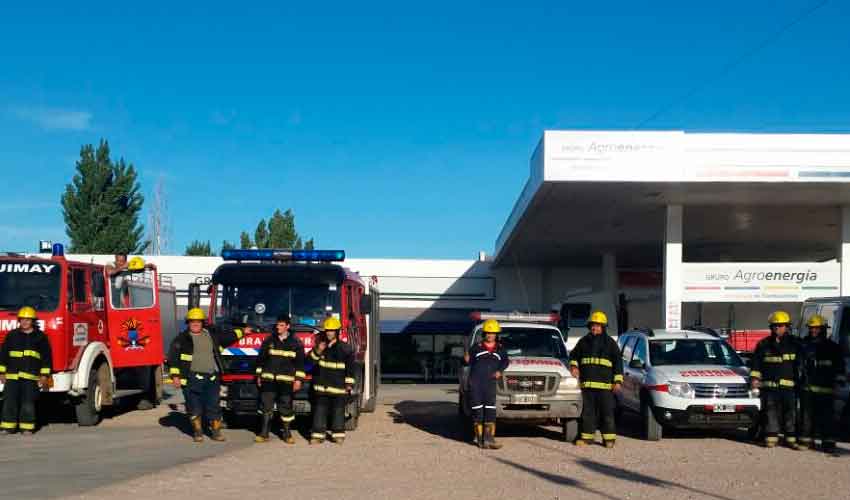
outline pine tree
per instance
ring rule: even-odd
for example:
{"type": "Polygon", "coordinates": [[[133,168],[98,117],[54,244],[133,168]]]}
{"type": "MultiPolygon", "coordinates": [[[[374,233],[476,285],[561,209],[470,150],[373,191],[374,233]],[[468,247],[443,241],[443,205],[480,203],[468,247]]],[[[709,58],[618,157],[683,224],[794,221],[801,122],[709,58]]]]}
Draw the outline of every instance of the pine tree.
{"type": "Polygon", "coordinates": [[[144,226],[138,221],[144,200],[134,166],[125,162],[123,158],[114,163],[111,159],[108,142],[102,139],[96,151],[92,145],[83,145],[76,166],[77,172],[67,187],[61,199],[66,229],[70,242],[70,252],[107,254],[120,253],[142,253],[150,242],[143,242],[144,226]]]}
{"type": "Polygon", "coordinates": [[[229,250],[237,248],[234,244],[227,240],[224,240],[222,243],[221,250],[222,254],[225,250],[229,250]]]}
{"type": "Polygon", "coordinates": [[[247,232],[243,231],[240,235],[240,248],[244,249],[248,249],[252,247],[254,245],[253,244],[249,235],[247,232]]]}
{"type": "Polygon", "coordinates": [[[210,241],[203,242],[199,240],[195,240],[189,244],[185,250],[184,255],[189,256],[212,256],[214,255],[212,251],[210,241]]]}
{"type": "Polygon", "coordinates": [[[254,244],[259,248],[269,248],[269,233],[266,224],[265,219],[261,219],[255,231],[254,244]]]}

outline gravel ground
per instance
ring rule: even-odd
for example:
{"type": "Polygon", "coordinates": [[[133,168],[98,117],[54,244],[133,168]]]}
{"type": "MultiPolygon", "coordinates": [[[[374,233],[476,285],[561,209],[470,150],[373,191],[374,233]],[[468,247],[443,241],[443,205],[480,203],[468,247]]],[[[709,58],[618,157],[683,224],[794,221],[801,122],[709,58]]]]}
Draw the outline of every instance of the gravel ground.
{"type": "MultiPolygon", "coordinates": [[[[220,455],[109,485],[72,498],[131,498],[135,500],[171,498],[277,498],[295,496],[300,499],[338,500],[368,498],[442,499],[513,498],[545,499],[578,498],[636,499],[665,497],[679,499],[751,499],[848,498],[850,494],[850,452],[843,443],[839,458],[815,452],[797,452],[786,449],[767,450],[743,441],[741,436],[701,435],[676,436],[654,444],[633,438],[635,423],[627,421],[616,448],[608,451],[599,445],[580,449],[558,440],[557,428],[500,427],[502,451],[482,451],[462,441],[457,419],[456,395],[447,386],[384,386],[377,412],[363,417],[358,431],[350,433],[345,445],[309,446],[301,435],[294,447],[278,442],[243,447],[220,455]]],[[[198,446],[175,434],[172,446],[198,446]]],[[[232,441],[250,440],[246,433],[231,431],[232,441]]],[[[200,446],[217,446],[209,441],[200,446]]]]}

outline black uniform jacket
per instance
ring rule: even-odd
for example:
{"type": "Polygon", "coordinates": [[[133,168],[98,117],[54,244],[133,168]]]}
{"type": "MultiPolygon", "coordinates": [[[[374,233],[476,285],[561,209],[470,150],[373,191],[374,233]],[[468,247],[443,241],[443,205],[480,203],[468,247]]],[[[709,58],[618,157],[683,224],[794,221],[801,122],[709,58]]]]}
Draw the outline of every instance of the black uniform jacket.
{"type": "Polygon", "coordinates": [[[315,348],[308,353],[310,358],[314,363],[312,385],[315,392],[323,395],[338,396],[347,395],[346,385],[354,386],[355,382],[353,352],[348,343],[339,340],[328,346],[320,355],[315,348]]]}
{"type": "Polygon", "coordinates": [[[304,349],[302,343],[290,332],[288,336],[282,340],[275,332],[263,342],[258,355],[256,373],[264,381],[274,381],[292,384],[296,380],[301,380],[305,379],[304,364],[304,349]]]}
{"type": "MultiPolygon", "coordinates": [[[[194,351],[193,346],[192,334],[187,329],[178,334],[171,344],[168,359],[170,377],[179,376],[181,380],[181,385],[185,386],[191,369],[192,356],[194,351]]],[[[219,372],[223,372],[224,365],[221,359],[221,353],[225,347],[236,342],[243,337],[243,332],[240,328],[226,329],[218,329],[212,326],[206,326],[205,330],[209,333],[213,344],[213,354],[219,372]]]]}
{"type": "Polygon", "coordinates": [[[752,369],[750,373],[751,377],[761,381],[761,387],[765,389],[775,389],[794,390],[797,384],[799,363],[801,359],[801,351],[800,342],[790,334],[785,334],[780,338],[772,334],[761,340],[757,345],[752,358],[752,369]]]}
{"type": "Polygon", "coordinates": [[[28,334],[18,329],[10,331],[7,335],[5,341],[0,349],[0,372],[6,375],[7,380],[28,380],[37,381],[40,376],[47,376],[51,375],[52,358],[51,349],[47,335],[37,328],[28,334]]]}
{"type": "Polygon", "coordinates": [[[616,341],[606,333],[595,335],[589,333],[580,339],[576,346],[570,354],[570,366],[579,368],[580,387],[587,389],[611,390],[616,383],[623,383],[623,366],[621,353],[616,341]]]}

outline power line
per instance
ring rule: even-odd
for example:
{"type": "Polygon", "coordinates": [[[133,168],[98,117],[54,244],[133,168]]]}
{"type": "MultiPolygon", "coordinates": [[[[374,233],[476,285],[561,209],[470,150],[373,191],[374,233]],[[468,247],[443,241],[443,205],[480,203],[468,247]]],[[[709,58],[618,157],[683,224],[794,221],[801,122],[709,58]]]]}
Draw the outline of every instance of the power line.
{"type": "Polygon", "coordinates": [[[769,35],[757,45],[741,54],[740,56],[730,61],[719,69],[718,73],[712,78],[704,81],[694,86],[687,92],[677,99],[660,108],[647,118],[637,124],[633,129],[640,129],[680,104],[688,100],[701,91],[711,83],[722,78],[739,66],[748,59],[770,45],[781,37],[792,28],[817,11],[826,5],[831,0],[822,0],[805,10],[789,22],[782,26],[776,31],[769,35]]]}

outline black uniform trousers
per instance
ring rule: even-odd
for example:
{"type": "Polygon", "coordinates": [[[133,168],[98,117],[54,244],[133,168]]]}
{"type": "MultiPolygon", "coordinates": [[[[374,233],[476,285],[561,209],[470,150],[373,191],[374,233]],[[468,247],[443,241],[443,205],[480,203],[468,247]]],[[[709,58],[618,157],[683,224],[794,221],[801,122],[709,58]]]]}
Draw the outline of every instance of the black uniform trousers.
{"type": "Polygon", "coordinates": [[[780,432],[784,433],[786,441],[791,442],[796,442],[796,394],[794,390],[790,389],[763,389],[761,391],[761,402],[764,415],[765,432],[766,438],[776,438],[780,432]]]}
{"type": "Polygon", "coordinates": [[[313,422],[311,434],[311,438],[318,439],[324,439],[327,431],[328,418],[330,415],[330,428],[332,437],[337,438],[345,436],[345,407],[347,400],[346,395],[326,395],[315,393],[314,398],[312,411],[313,415],[313,422]]]}
{"type": "Polygon", "coordinates": [[[496,419],[496,403],[497,381],[485,373],[486,376],[480,376],[471,378],[469,400],[473,423],[495,423],[496,419]]]}
{"type": "Polygon", "coordinates": [[[7,430],[19,429],[23,431],[34,431],[36,422],[36,404],[39,393],[39,387],[37,381],[21,379],[14,380],[7,379],[4,389],[4,397],[2,417],[2,429],[7,430]]]}
{"type": "Polygon", "coordinates": [[[822,394],[804,390],[800,396],[800,406],[801,414],[800,422],[801,426],[800,433],[800,441],[807,443],[818,437],[827,445],[835,443],[834,415],[834,398],[832,394],[822,394]]]}
{"type": "Polygon", "coordinates": [[[580,438],[583,440],[593,440],[595,431],[599,428],[601,432],[604,441],[614,441],[616,437],[615,408],[615,399],[612,391],[603,389],[595,389],[583,388],[582,393],[583,406],[581,417],[581,434],[580,438]]]}
{"type": "Polygon", "coordinates": [[[209,420],[219,420],[223,417],[220,405],[220,377],[216,374],[204,374],[193,372],[188,375],[186,387],[184,385],[183,391],[187,412],[191,417],[201,417],[205,416],[209,420]]]}
{"type": "Polygon", "coordinates": [[[269,415],[273,413],[277,404],[277,410],[283,422],[288,423],[292,422],[295,418],[293,404],[293,387],[291,383],[284,383],[263,381],[261,388],[261,406],[262,412],[269,415]]]}

